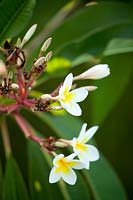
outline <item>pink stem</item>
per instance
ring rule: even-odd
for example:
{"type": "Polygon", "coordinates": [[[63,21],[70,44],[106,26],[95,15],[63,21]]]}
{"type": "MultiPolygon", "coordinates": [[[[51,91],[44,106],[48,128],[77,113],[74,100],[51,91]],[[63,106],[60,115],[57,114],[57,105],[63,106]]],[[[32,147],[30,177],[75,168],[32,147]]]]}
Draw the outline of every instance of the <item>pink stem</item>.
{"type": "Polygon", "coordinates": [[[39,146],[44,147],[44,149],[48,151],[46,147],[44,146],[44,142],[39,138],[32,134],[32,133],[27,122],[19,115],[20,114],[16,112],[14,113],[13,114],[16,120],[24,134],[26,138],[28,138],[37,143],[39,146]]]}

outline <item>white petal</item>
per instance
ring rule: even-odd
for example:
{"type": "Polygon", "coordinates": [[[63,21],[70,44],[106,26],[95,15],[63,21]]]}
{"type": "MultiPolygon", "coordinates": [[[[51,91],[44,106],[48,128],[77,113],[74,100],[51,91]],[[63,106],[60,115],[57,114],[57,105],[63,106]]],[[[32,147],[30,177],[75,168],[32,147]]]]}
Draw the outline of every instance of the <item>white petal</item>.
{"type": "Polygon", "coordinates": [[[66,111],[75,116],[80,116],[82,113],[82,111],[80,107],[77,103],[73,102],[64,103],[60,100],[61,105],[65,110],[66,108],[66,111]]]}
{"type": "Polygon", "coordinates": [[[59,91],[59,96],[60,94],[60,93],[66,89],[66,87],[68,92],[69,92],[72,86],[73,78],[73,74],[71,73],[69,74],[68,74],[64,81],[61,91],[59,91]]]}
{"type": "Polygon", "coordinates": [[[71,169],[68,169],[70,170],[66,173],[62,173],[62,179],[67,183],[71,185],[74,185],[76,183],[77,177],[75,172],[71,169]]]}
{"type": "Polygon", "coordinates": [[[86,163],[88,162],[85,163],[85,168],[88,169],[90,168],[90,162],[86,163]]]}
{"type": "Polygon", "coordinates": [[[78,140],[81,141],[83,136],[85,135],[86,131],[87,123],[84,123],[82,126],[81,130],[79,134],[78,140]]]}
{"type": "Polygon", "coordinates": [[[88,145],[88,156],[90,161],[95,161],[99,159],[99,153],[97,149],[97,148],[92,145],[88,145]]]}
{"type": "Polygon", "coordinates": [[[49,177],[49,181],[50,183],[54,183],[58,181],[59,181],[60,177],[61,179],[61,173],[57,172],[56,171],[56,167],[53,167],[50,173],[49,177]]]}
{"type": "Polygon", "coordinates": [[[78,160],[74,159],[74,160],[70,162],[72,168],[74,169],[78,169],[78,170],[86,168],[86,165],[82,162],[81,162],[78,160]]]}
{"type": "Polygon", "coordinates": [[[64,155],[62,154],[60,154],[56,156],[53,161],[54,166],[58,166],[57,161],[64,157],[64,155]]]}
{"type": "Polygon", "coordinates": [[[86,167],[90,161],[88,156],[88,152],[81,151],[78,155],[79,160],[84,163],[85,163],[86,167]]]}
{"type": "Polygon", "coordinates": [[[96,147],[95,147],[91,145],[83,145],[87,148],[85,150],[81,150],[79,151],[80,153],[76,156],[78,156],[81,162],[88,163],[90,161],[95,161],[99,159],[99,153],[96,147]]]}
{"type": "Polygon", "coordinates": [[[85,132],[84,131],[84,135],[83,133],[82,136],[80,138],[80,142],[85,143],[89,141],[94,135],[98,129],[100,127],[96,126],[93,126],[95,127],[92,127],[85,132]]]}
{"type": "Polygon", "coordinates": [[[83,88],[79,88],[77,89],[76,89],[70,92],[72,95],[73,93],[73,101],[77,102],[81,102],[82,101],[88,96],[88,92],[87,89],[83,88]]]}
{"type": "Polygon", "coordinates": [[[84,72],[85,73],[80,74],[81,79],[96,79],[94,80],[98,79],[101,79],[109,75],[110,74],[110,70],[107,64],[99,64],[91,68],[84,72]]]}
{"type": "Polygon", "coordinates": [[[88,163],[90,161],[95,161],[99,159],[99,153],[96,147],[95,147],[91,145],[85,145],[87,146],[87,150],[85,151],[81,151],[79,155],[78,153],[78,156],[81,161],[81,162],[88,163]]]}
{"type": "Polygon", "coordinates": [[[76,156],[76,154],[74,153],[70,154],[69,156],[65,157],[65,160],[68,162],[72,161],[76,156]]]}

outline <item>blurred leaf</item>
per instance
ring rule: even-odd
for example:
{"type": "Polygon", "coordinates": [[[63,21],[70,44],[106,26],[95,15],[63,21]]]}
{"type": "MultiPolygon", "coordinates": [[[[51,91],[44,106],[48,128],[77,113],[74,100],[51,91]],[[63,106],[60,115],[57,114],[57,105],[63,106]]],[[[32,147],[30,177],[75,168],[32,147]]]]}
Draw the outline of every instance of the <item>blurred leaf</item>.
{"type": "Polygon", "coordinates": [[[94,199],[98,200],[102,199],[103,200],[110,200],[114,199],[121,200],[126,200],[127,198],[123,187],[117,176],[110,165],[105,158],[101,155],[100,160],[91,164],[93,165],[91,166],[90,171],[86,172],[85,173],[85,174],[87,177],[92,188],[92,194],[93,192],[94,199]]]}
{"type": "Polygon", "coordinates": [[[91,105],[92,115],[91,113],[92,121],[95,124],[101,124],[106,118],[109,114],[113,108],[118,102],[126,88],[128,84],[130,76],[131,70],[133,63],[132,61],[131,63],[132,54],[123,54],[121,55],[106,57],[102,60],[102,63],[108,63],[111,70],[111,75],[103,80],[95,82],[94,85],[97,85],[99,89],[90,95],[91,105]]]}
{"type": "Polygon", "coordinates": [[[42,0],[37,0],[36,5],[36,7],[34,11],[34,14],[30,23],[32,25],[33,23],[37,23],[38,25],[38,31],[40,31],[43,27],[44,29],[45,24],[47,24],[51,19],[62,7],[63,6],[69,1],[65,0],[58,0],[58,1],[56,4],[54,0],[44,0],[46,1],[42,0]],[[39,16],[38,14],[39,12],[39,16]]]}
{"type": "Polygon", "coordinates": [[[1,12],[0,13],[0,19],[1,17],[0,24],[0,41],[4,40],[5,39],[10,37],[14,37],[18,35],[26,26],[28,24],[30,17],[31,19],[33,9],[35,5],[35,0],[5,0],[1,2],[0,7],[1,12]]]}
{"type": "Polygon", "coordinates": [[[2,200],[3,186],[3,174],[2,170],[1,161],[0,162],[0,199],[2,200]]]}
{"type": "Polygon", "coordinates": [[[45,197],[47,197],[47,200],[54,199],[55,196],[57,200],[58,199],[63,199],[63,195],[61,191],[58,186],[54,184],[52,185],[48,182],[50,169],[47,162],[44,158],[44,156],[39,146],[38,146],[32,142],[30,142],[29,145],[29,181],[31,193],[32,200],[41,200],[45,197]]]}
{"type": "Polygon", "coordinates": [[[97,33],[90,35],[86,38],[85,39],[73,42],[72,43],[67,45],[63,48],[60,49],[57,54],[59,56],[63,56],[66,58],[68,58],[73,61],[74,60],[76,59],[77,60],[81,58],[82,58],[81,63],[87,62],[87,55],[88,57],[88,61],[90,61],[89,55],[90,56],[95,56],[92,60],[93,63],[95,64],[97,56],[98,58],[102,58],[100,57],[103,56],[103,52],[110,41],[115,38],[122,38],[126,40],[131,39],[133,35],[133,25],[129,24],[123,24],[119,25],[116,25],[112,27],[110,27],[97,33]]]}
{"type": "Polygon", "coordinates": [[[70,68],[71,62],[69,60],[62,57],[56,57],[52,59],[48,64],[48,68],[46,68],[46,72],[47,72],[55,77],[55,75],[62,74],[65,70],[65,74],[66,72],[70,68]]]}
{"type": "Polygon", "coordinates": [[[111,40],[107,46],[103,54],[105,55],[103,56],[108,56],[116,54],[120,54],[124,53],[133,52],[133,39],[123,38],[117,38],[112,40],[111,40]]]}
{"type": "Polygon", "coordinates": [[[106,29],[115,25],[121,24],[132,23],[133,23],[133,15],[132,8],[130,5],[122,3],[109,3],[101,2],[100,4],[89,6],[83,9],[77,13],[68,18],[54,33],[52,36],[53,38],[53,44],[54,50],[56,47],[59,51],[61,47],[62,47],[72,42],[73,41],[80,41],[91,35],[106,29]],[[69,31],[69,34],[65,34],[69,31]]]}
{"type": "Polygon", "coordinates": [[[19,200],[17,199],[22,200],[20,199],[24,200],[28,200],[29,199],[28,196],[26,189],[26,187],[23,180],[22,176],[17,165],[17,164],[13,158],[9,158],[9,160],[7,162],[5,177],[4,183],[3,200],[19,200]]]}

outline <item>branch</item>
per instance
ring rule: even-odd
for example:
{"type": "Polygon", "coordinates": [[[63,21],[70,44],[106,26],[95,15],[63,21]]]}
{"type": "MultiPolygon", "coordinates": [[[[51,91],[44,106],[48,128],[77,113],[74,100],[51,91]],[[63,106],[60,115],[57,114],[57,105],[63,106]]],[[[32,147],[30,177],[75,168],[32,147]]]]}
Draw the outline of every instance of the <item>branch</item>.
{"type": "Polygon", "coordinates": [[[45,139],[41,139],[36,136],[32,134],[31,128],[27,121],[25,121],[21,115],[19,113],[15,112],[16,113],[13,113],[14,118],[15,116],[16,121],[20,127],[24,134],[26,138],[28,138],[33,141],[37,143],[38,145],[42,147],[49,153],[53,154],[53,150],[55,150],[54,148],[56,147],[53,145],[54,139],[50,137],[45,139]]]}

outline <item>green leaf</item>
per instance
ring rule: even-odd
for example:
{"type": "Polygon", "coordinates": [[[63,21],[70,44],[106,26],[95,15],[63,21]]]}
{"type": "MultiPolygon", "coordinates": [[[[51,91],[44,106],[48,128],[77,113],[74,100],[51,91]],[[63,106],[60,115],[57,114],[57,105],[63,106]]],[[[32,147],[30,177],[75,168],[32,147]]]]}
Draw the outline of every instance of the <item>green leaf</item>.
{"type": "Polygon", "coordinates": [[[48,1],[50,0],[45,0],[45,3],[44,0],[37,0],[36,5],[36,9],[34,10],[34,14],[30,23],[31,25],[36,22],[38,25],[38,32],[42,29],[43,29],[45,25],[49,23],[49,21],[68,1],[66,0],[58,0],[58,4],[57,2],[56,4],[54,0],[48,1]],[[39,12],[39,16],[38,14],[39,12]]]}
{"type": "Polygon", "coordinates": [[[68,18],[54,33],[52,37],[53,37],[53,47],[56,48],[58,47],[58,51],[62,47],[72,42],[73,41],[81,41],[85,39],[87,37],[106,29],[113,26],[121,24],[129,24],[133,23],[133,15],[132,8],[130,5],[122,3],[109,3],[101,2],[100,4],[89,6],[83,9],[77,13],[68,18]],[[69,35],[65,33],[69,31],[69,35]]]}
{"type": "Polygon", "coordinates": [[[8,159],[6,169],[4,183],[3,200],[27,200],[29,199],[27,194],[26,187],[23,180],[22,176],[17,165],[17,164],[13,158],[9,158],[9,161],[8,159]]]}
{"type": "MultiPolygon", "coordinates": [[[[66,45],[65,47],[60,49],[57,54],[59,56],[63,56],[72,60],[77,59],[81,57],[82,59],[82,63],[87,62],[87,56],[92,55],[95,56],[92,61],[94,60],[95,62],[95,57],[101,58],[101,56],[104,56],[103,53],[105,49],[106,48],[108,47],[108,43],[112,40],[118,38],[116,39],[121,39],[122,37],[125,41],[129,39],[132,39],[133,31],[133,26],[130,24],[122,24],[120,25],[116,25],[112,27],[110,27],[97,33],[90,35],[86,38],[80,41],[81,40],[73,42],[70,44],[66,45]],[[84,56],[85,54],[86,56],[84,56]]],[[[88,60],[89,62],[89,57],[88,60]]],[[[119,43],[118,45],[120,45],[119,43]]],[[[126,43],[125,45],[127,45],[126,43]]],[[[129,46],[129,43],[128,44],[129,46]]]]}
{"type": "Polygon", "coordinates": [[[2,200],[3,186],[3,174],[2,170],[1,161],[0,162],[0,199],[2,200]]]}
{"type": "Polygon", "coordinates": [[[29,182],[31,194],[32,200],[41,200],[45,197],[47,197],[47,200],[54,199],[54,196],[55,198],[60,200],[65,198],[63,198],[63,193],[57,184],[50,184],[49,181],[49,174],[51,169],[48,164],[48,163],[41,150],[39,146],[32,142],[30,142],[29,145],[29,182]]]}
{"type": "Polygon", "coordinates": [[[111,70],[111,75],[103,80],[93,82],[93,84],[98,86],[98,90],[91,94],[90,95],[91,106],[92,114],[91,113],[92,122],[95,124],[101,124],[106,118],[120,99],[128,84],[131,72],[131,70],[133,63],[131,60],[132,60],[132,54],[123,54],[121,55],[106,57],[102,60],[102,63],[108,63],[111,70]]]}
{"type": "Polygon", "coordinates": [[[35,0],[5,0],[1,2],[0,7],[1,12],[0,13],[0,19],[1,17],[0,24],[0,41],[4,40],[5,39],[10,37],[14,37],[16,36],[25,28],[29,21],[32,15],[32,12],[35,5],[35,0]]]}
{"type": "Polygon", "coordinates": [[[127,198],[124,190],[117,176],[110,165],[105,158],[101,155],[100,160],[91,164],[92,165],[90,171],[86,172],[85,173],[85,174],[87,177],[92,188],[92,191],[94,199],[98,200],[102,199],[103,200],[110,200],[114,199],[121,200],[126,200],[127,198]]]}
{"type": "Polygon", "coordinates": [[[103,54],[104,56],[108,56],[116,54],[120,54],[125,53],[133,52],[133,39],[131,38],[115,38],[117,39],[112,39],[107,46],[103,54]]]}

